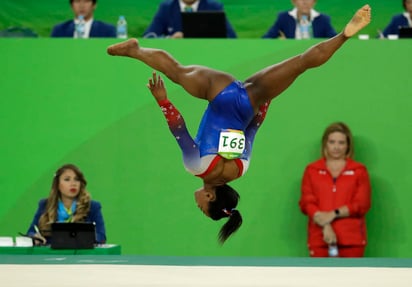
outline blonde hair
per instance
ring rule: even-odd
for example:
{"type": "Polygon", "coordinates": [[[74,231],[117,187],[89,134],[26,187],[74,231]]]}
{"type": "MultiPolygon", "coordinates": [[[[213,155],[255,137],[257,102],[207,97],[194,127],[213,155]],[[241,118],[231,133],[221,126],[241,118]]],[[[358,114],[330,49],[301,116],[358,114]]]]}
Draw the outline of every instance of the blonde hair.
{"type": "Polygon", "coordinates": [[[86,189],[87,182],[83,174],[79,168],[73,164],[65,164],[58,169],[55,174],[52,183],[50,194],[47,200],[46,207],[44,213],[40,216],[38,224],[39,229],[41,230],[43,235],[50,236],[50,224],[57,221],[57,216],[58,202],[61,196],[61,193],[59,189],[59,183],[61,175],[67,170],[71,170],[75,173],[77,177],[80,182],[80,191],[77,197],[77,205],[76,210],[73,216],[73,222],[79,222],[84,221],[90,209],[90,204],[91,198],[89,194],[86,189]]]}
{"type": "Polygon", "coordinates": [[[347,142],[347,146],[346,157],[348,158],[352,158],[354,154],[354,150],[352,134],[349,128],[345,123],[341,122],[337,122],[330,124],[325,130],[323,134],[322,139],[321,156],[326,157],[326,145],[330,134],[335,132],[339,132],[345,135],[346,137],[347,142]]]}

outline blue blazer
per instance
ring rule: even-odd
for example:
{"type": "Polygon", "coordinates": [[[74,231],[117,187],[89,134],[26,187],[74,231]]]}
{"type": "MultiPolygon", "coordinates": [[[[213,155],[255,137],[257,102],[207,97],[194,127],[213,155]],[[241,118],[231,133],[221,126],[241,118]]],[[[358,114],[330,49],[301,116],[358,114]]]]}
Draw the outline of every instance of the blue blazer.
{"type": "MultiPolygon", "coordinates": [[[[151,23],[144,33],[144,37],[152,38],[159,37],[169,36],[177,32],[182,30],[181,12],[179,4],[179,0],[166,0],[160,4],[159,8],[151,23]]],[[[223,4],[220,3],[213,0],[200,0],[198,11],[223,11],[223,4]]],[[[233,28],[227,19],[226,21],[227,38],[236,38],[237,36],[233,28]]]]}
{"type": "MultiPolygon", "coordinates": [[[[270,28],[267,33],[263,35],[263,38],[276,38],[280,36],[280,31],[282,31],[287,38],[294,39],[296,30],[296,20],[290,15],[288,11],[278,13],[278,16],[274,24],[270,28]]],[[[320,14],[320,15],[314,18],[312,22],[313,38],[330,38],[336,36],[337,34],[334,28],[332,27],[330,17],[324,14],[320,14]]]]}
{"type": "MultiPolygon", "coordinates": [[[[113,38],[117,37],[116,28],[114,25],[109,24],[99,21],[93,20],[91,28],[89,38],[113,38]]],[[[70,20],[65,22],[58,24],[52,29],[51,37],[60,37],[73,38],[74,32],[75,27],[74,20],[70,20]]]]}
{"type": "MultiPolygon", "coordinates": [[[[104,222],[101,210],[101,204],[97,201],[92,200],[89,212],[85,220],[87,222],[95,222],[96,226],[96,241],[99,243],[106,243],[106,235],[104,222]]],[[[45,212],[46,205],[47,203],[47,199],[40,199],[37,210],[30,226],[27,232],[27,235],[31,236],[37,233],[36,232],[34,226],[37,225],[41,215],[45,212]]],[[[46,237],[49,244],[50,242],[50,238],[46,237]]]]}
{"type": "Polygon", "coordinates": [[[384,29],[383,34],[386,37],[390,34],[398,35],[399,33],[399,27],[405,26],[409,26],[408,20],[403,14],[394,15],[387,27],[384,29]]]}

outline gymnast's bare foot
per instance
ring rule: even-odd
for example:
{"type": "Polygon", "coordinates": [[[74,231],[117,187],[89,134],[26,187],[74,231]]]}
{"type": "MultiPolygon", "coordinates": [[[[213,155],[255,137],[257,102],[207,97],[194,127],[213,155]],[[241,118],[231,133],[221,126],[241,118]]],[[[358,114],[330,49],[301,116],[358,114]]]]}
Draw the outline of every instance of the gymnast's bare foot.
{"type": "Polygon", "coordinates": [[[365,5],[357,11],[351,20],[346,26],[344,30],[344,35],[347,37],[351,37],[361,30],[363,28],[369,24],[371,20],[371,8],[369,5],[365,5]]]}
{"type": "Polygon", "coordinates": [[[112,45],[107,48],[107,52],[109,55],[116,56],[125,56],[132,57],[138,52],[139,48],[139,44],[137,39],[132,38],[128,40],[112,45]]]}

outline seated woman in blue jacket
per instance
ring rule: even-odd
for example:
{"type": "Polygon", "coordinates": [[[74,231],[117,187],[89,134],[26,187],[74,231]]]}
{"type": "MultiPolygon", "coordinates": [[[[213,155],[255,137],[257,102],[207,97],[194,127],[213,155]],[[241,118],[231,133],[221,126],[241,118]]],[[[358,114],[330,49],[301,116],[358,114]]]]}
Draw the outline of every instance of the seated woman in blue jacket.
{"type": "Polygon", "coordinates": [[[398,35],[399,33],[399,27],[412,27],[412,0],[402,0],[405,12],[401,14],[398,14],[392,17],[391,21],[383,31],[383,35],[384,37],[388,37],[388,35],[398,35]]]}
{"type": "Polygon", "coordinates": [[[39,200],[39,205],[32,222],[28,230],[27,235],[33,238],[35,245],[49,244],[51,239],[51,234],[50,230],[52,222],[94,222],[96,227],[96,243],[106,243],[106,236],[105,227],[100,203],[91,199],[90,195],[86,189],[86,180],[83,174],[78,167],[72,164],[65,164],[57,170],[54,176],[49,198],[39,200]]]}
{"type": "MultiPolygon", "coordinates": [[[[220,3],[213,0],[164,0],[160,5],[158,10],[151,23],[144,33],[144,38],[160,38],[164,37],[173,38],[184,38],[182,31],[182,27],[181,12],[214,11],[224,11],[223,4],[220,3]]],[[[238,38],[233,28],[228,20],[226,21],[227,38],[238,38]]]]}
{"type": "Polygon", "coordinates": [[[275,22],[263,36],[263,38],[284,38],[295,39],[318,38],[330,38],[336,36],[337,34],[331,23],[331,19],[328,15],[320,13],[312,8],[316,5],[316,0],[291,0],[294,6],[294,10],[288,11],[280,12],[275,22]],[[303,31],[305,23],[306,22],[309,27],[307,33],[303,31]]]}

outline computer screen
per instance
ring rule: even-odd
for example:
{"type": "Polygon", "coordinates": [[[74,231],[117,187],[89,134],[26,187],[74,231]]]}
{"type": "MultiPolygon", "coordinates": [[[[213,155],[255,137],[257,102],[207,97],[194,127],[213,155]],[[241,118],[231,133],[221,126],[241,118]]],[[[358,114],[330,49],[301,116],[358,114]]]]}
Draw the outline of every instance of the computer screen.
{"type": "Polygon", "coordinates": [[[84,223],[52,223],[51,230],[51,249],[93,249],[96,241],[95,228],[95,223],[86,222],[84,223]]]}
{"type": "Polygon", "coordinates": [[[400,27],[399,30],[399,38],[412,38],[412,27],[400,27]]]}
{"type": "Polygon", "coordinates": [[[184,38],[227,38],[226,23],[226,17],[224,11],[199,11],[197,12],[182,12],[182,27],[184,38]]]}

